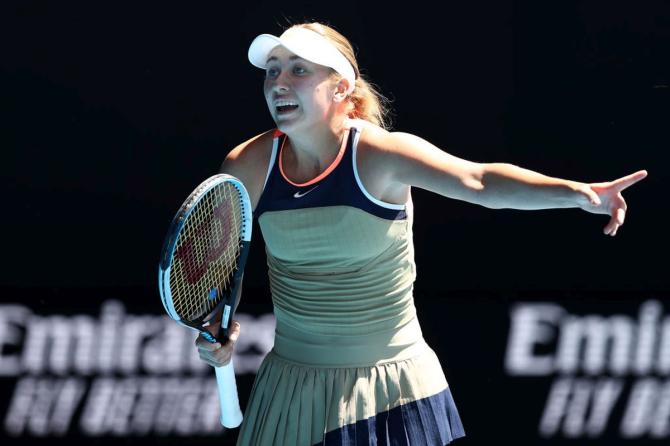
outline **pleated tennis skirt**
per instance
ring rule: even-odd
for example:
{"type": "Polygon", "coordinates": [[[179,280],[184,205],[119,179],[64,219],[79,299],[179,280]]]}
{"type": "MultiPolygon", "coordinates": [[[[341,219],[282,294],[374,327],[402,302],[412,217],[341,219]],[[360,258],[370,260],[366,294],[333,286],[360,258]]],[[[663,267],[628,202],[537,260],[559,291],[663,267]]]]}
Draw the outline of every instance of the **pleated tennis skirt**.
{"type": "MultiPolygon", "coordinates": [[[[296,344],[282,335],[282,328],[279,323],[274,348],[265,358],[258,372],[237,442],[239,446],[388,445],[436,446],[443,445],[465,435],[459,415],[438,359],[433,351],[423,341],[406,344],[394,351],[392,359],[376,360],[373,365],[351,364],[352,358],[357,361],[357,350],[361,355],[370,357],[370,347],[353,341],[348,345],[340,336],[337,348],[322,349],[319,355],[309,351],[309,346],[333,345],[316,340],[296,351],[296,344]],[[302,362],[306,354],[313,360],[308,363],[302,362]]],[[[418,330],[418,321],[404,329],[404,333],[418,330]]],[[[385,343],[393,348],[394,343],[385,343]]]]}

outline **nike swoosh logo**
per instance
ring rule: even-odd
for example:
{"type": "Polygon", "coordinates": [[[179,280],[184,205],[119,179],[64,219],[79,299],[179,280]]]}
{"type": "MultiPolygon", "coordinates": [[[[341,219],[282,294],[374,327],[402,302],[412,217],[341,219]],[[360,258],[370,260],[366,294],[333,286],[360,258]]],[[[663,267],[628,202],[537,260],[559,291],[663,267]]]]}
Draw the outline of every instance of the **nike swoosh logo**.
{"type": "Polygon", "coordinates": [[[318,186],[318,185],[305,192],[301,192],[299,191],[294,194],[294,198],[300,198],[306,195],[317,188],[318,186]]]}

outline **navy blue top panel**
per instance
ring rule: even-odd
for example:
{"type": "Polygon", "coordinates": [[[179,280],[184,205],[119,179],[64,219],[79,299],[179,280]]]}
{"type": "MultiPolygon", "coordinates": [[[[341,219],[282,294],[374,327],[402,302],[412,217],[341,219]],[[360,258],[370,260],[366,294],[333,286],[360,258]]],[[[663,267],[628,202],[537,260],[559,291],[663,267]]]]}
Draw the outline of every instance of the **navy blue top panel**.
{"type": "Polygon", "coordinates": [[[279,141],[276,157],[263,192],[257,205],[254,215],[259,218],[264,212],[332,206],[349,206],[357,208],[384,219],[397,220],[406,218],[406,209],[390,209],[379,205],[371,201],[359,187],[355,176],[353,162],[353,150],[356,128],[351,128],[345,150],[339,164],[326,177],[315,183],[302,187],[290,184],[282,175],[279,168],[280,157],[279,152],[286,136],[282,134],[279,141]]]}

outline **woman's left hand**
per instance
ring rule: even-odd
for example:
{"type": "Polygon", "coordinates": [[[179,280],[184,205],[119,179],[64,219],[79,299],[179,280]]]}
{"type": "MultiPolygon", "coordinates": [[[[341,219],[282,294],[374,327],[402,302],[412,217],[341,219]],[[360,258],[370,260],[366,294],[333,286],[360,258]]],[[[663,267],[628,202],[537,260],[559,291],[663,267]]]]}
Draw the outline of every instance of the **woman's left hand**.
{"type": "Polygon", "coordinates": [[[590,199],[580,207],[586,211],[597,214],[606,214],[611,216],[610,220],[603,230],[604,234],[613,236],[616,235],[618,228],[624,223],[627,206],[621,192],[632,185],[643,179],[647,176],[647,170],[641,170],[634,173],[610,182],[584,184],[586,190],[581,191],[590,199]]]}

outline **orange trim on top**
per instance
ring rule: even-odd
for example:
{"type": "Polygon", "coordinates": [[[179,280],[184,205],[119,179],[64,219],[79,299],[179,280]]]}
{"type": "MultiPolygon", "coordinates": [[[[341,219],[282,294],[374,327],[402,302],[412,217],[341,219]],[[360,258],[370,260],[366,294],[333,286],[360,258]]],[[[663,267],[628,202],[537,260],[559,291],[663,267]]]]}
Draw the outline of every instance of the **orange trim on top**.
{"type": "Polygon", "coordinates": [[[349,131],[347,129],[347,133],[343,140],[342,144],[334,161],[320,174],[315,178],[304,183],[297,183],[289,179],[285,173],[283,167],[283,148],[286,141],[285,138],[280,148],[278,164],[279,164],[279,169],[281,174],[286,181],[292,185],[298,187],[303,187],[311,185],[323,179],[335,169],[339,164],[344,154],[348,140],[348,135],[349,131]]]}

